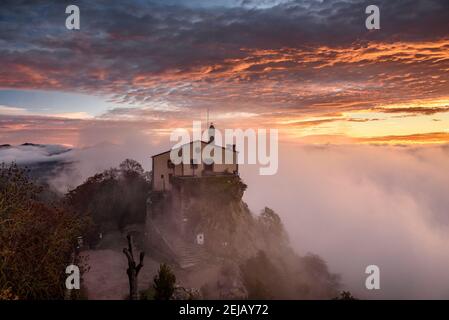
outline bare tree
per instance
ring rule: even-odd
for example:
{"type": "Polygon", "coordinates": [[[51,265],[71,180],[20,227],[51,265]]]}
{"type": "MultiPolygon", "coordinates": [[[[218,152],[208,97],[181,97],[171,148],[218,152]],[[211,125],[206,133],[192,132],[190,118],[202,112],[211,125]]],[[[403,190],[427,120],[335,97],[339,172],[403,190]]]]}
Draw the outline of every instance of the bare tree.
{"type": "Polygon", "coordinates": [[[145,253],[143,252],[140,253],[139,262],[138,266],[134,260],[133,249],[133,243],[132,238],[129,234],[127,237],[128,243],[128,248],[124,248],[123,251],[126,256],[128,260],[128,266],[127,273],[129,281],[130,290],[129,295],[129,300],[138,300],[138,276],[139,272],[143,266],[143,261],[145,253]]]}

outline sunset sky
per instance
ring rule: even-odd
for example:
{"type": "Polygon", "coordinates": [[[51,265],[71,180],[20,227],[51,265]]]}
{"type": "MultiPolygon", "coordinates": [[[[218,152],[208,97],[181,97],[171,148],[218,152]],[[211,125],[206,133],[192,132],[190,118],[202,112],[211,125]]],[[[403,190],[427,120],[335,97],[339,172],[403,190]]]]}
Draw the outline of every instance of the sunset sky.
{"type": "Polygon", "coordinates": [[[193,120],[205,120],[208,107],[212,120],[218,128],[278,128],[282,140],[306,143],[370,143],[449,143],[449,0],[373,0],[367,1],[345,0],[252,0],[64,1],[37,1],[1,0],[0,8],[0,143],[50,143],[82,146],[102,142],[119,142],[122,135],[134,133],[161,140],[176,127],[191,127],[193,120]],[[378,5],[381,13],[381,29],[368,31],[365,26],[365,8],[372,3],[378,5]],[[81,29],[77,31],[66,30],[65,7],[77,3],[81,12],[81,29]]]}

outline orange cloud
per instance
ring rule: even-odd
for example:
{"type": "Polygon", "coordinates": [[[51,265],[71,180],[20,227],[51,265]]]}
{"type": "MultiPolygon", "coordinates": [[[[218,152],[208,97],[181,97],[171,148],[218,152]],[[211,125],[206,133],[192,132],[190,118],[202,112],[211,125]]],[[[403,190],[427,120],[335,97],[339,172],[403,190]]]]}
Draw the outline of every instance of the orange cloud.
{"type": "Polygon", "coordinates": [[[355,139],[358,141],[364,143],[376,143],[399,144],[432,144],[439,143],[437,144],[445,143],[449,143],[449,132],[432,132],[428,133],[405,135],[394,135],[378,137],[362,138],[355,139]]]}

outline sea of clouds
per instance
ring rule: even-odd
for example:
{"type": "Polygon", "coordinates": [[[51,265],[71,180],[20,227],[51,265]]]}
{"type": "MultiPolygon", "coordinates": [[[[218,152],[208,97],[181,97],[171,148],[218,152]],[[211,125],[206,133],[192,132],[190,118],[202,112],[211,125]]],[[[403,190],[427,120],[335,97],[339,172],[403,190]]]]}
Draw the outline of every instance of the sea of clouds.
{"type": "MultiPolygon", "coordinates": [[[[301,255],[310,252],[318,254],[326,260],[332,272],[341,274],[344,287],[360,298],[396,298],[400,299],[433,298],[449,298],[449,146],[424,146],[420,147],[355,145],[349,146],[321,146],[281,144],[280,148],[278,173],[273,176],[260,176],[256,165],[240,165],[240,173],[248,187],[244,199],[255,213],[265,206],[271,207],[280,215],[289,234],[292,245],[301,255]],[[380,269],[380,291],[365,290],[365,267],[372,264],[378,265],[380,269]]],[[[161,151],[161,147],[139,141],[130,141],[125,144],[105,144],[79,149],[65,150],[60,146],[16,146],[0,149],[0,161],[15,161],[22,164],[58,159],[72,163],[76,169],[61,173],[53,179],[52,185],[62,191],[81,183],[90,175],[118,164],[125,158],[133,158],[141,162],[147,171],[151,169],[151,155],[161,151]]]]}
{"type": "Polygon", "coordinates": [[[305,146],[285,145],[281,147],[279,171],[276,176],[257,176],[255,168],[243,167],[241,173],[249,187],[244,198],[255,212],[265,205],[272,206],[281,216],[294,246],[301,254],[311,251],[320,255],[327,261],[332,271],[341,273],[344,286],[360,298],[396,298],[400,299],[433,298],[449,298],[449,146],[423,147],[377,146],[305,146]],[[381,274],[380,291],[368,291],[365,287],[365,267],[371,264],[379,265],[381,274]]]}

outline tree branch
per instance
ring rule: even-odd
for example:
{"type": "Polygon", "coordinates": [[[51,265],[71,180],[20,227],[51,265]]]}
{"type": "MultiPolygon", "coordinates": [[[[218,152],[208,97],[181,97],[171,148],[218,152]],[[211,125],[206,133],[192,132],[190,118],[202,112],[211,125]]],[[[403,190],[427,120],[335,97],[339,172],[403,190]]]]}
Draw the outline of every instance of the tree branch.
{"type": "Polygon", "coordinates": [[[145,254],[146,253],[142,252],[140,254],[139,263],[136,268],[136,274],[138,274],[140,270],[143,266],[143,262],[145,254]]]}
{"type": "Polygon", "coordinates": [[[133,250],[133,243],[131,235],[128,234],[127,236],[128,244],[128,251],[129,251],[133,261],[134,261],[133,250]]]}

